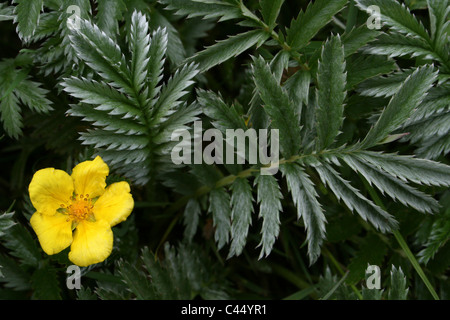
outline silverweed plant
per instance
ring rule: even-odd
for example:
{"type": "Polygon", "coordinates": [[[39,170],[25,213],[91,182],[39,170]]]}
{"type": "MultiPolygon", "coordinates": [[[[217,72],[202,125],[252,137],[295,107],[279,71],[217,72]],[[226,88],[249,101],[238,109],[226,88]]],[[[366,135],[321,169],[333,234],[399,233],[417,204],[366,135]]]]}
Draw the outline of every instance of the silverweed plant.
{"type": "Polygon", "coordinates": [[[450,150],[450,6],[448,0],[62,0],[17,0],[0,2],[0,299],[87,299],[91,300],[168,299],[422,300],[450,298],[450,170],[448,154],[450,150]],[[263,175],[268,164],[251,154],[262,141],[275,157],[278,171],[263,175]],[[81,287],[66,286],[67,270],[72,265],[79,266],[81,287]],[[175,150],[191,161],[173,162],[175,150]],[[235,149],[235,156],[220,157],[230,145],[235,149]],[[205,157],[224,160],[206,164],[205,157]],[[193,141],[195,150],[184,148],[193,141]]]}

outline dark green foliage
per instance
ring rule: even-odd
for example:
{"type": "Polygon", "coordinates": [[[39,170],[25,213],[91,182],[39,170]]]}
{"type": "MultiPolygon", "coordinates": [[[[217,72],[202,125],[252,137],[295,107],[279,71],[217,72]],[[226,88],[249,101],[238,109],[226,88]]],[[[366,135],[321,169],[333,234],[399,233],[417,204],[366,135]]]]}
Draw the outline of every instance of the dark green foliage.
{"type": "MultiPolygon", "coordinates": [[[[328,1],[240,0],[19,0],[0,3],[0,167],[0,299],[18,298],[35,299],[334,299],[395,300],[449,297],[448,272],[450,265],[450,169],[448,155],[450,148],[450,88],[449,1],[349,0],[328,1]],[[26,191],[35,171],[50,166],[68,171],[77,163],[100,155],[112,170],[108,182],[129,180],[136,207],[127,221],[114,228],[114,249],[105,262],[82,269],[82,289],[75,291],[66,288],[67,251],[49,257],[41,249],[28,220],[34,212],[26,191]],[[260,158],[250,164],[250,150],[263,140],[245,141],[244,163],[173,163],[171,156],[180,129],[193,138],[200,120],[204,130],[215,129],[225,136],[230,129],[240,133],[252,129],[278,130],[280,150],[274,174],[264,175],[269,165],[260,158]],[[368,264],[381,267],[381,289],[370,289],[365,285],[368,264]],[[374,5],[380,7],[381,29],[369,29],[367,9],[374,5]]],[[[276,147],[276,133],[268,134],[268,152],[276,147]]]]}

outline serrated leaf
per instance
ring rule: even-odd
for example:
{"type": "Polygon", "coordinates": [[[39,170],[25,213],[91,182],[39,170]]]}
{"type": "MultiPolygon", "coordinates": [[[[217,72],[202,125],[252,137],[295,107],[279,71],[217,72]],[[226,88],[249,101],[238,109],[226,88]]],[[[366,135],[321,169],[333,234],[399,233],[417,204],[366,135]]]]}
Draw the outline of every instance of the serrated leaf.
{"type": "Polygon", "coordinates": [[[354,59],[347,60],[347,91],[354,87],[358,84],[370,78],[378,76],[382,74],[388,74],[397,69],[397,67],[394,61],[381,56],[369,55],[361,55],[354,59]]]}
{"type": "Polygon", "coordinates": [[[132,80],[133,86],[139,94],[142,89],[146,80],[148,64],[149,63],[150,37],[148,33],[148,22],[144,15],[140,12],[134,11],[132,15],[129,33],[129,37],[128,41],[129,45],[129,50],[132,56],[130,65],[130,69],[132,76],[132,80]]]}
{"type": "Polygon", "coordinates": [[[114,37],[118,33],[119,29],[118,21],[120,21],[122,17],[122,13],[126,10],[126,4],[121,0],[97,0],[98,5],[97,8],[96,23],[100,29],[104,31],[108,36],[114,37]]]}
{"type": "Polygon", "coordinates": [[[119,272],[123,280],[128,287],[131,292],[135,295],[137,299],[142,300],[150,299],[154,298],[154,294],[146,277],[141,270],[139,270],[128,262],[126,261],[121,261],[119,264],[119,272]]]}
{"type": "Polygon", "coordinates": [[[442,58],[434,52],[430,46],[424,39],[408,37],[396,34],[383,34],[378,37],[376,41],[370,43],[368,46],[364,47],[364,52],[375,55],[386,55],[390,57],[401,57],[405,56],[414,57],[421,57],[425,59],[431,59],[443,62],[442,58]]]}
{"type": "Polygon", "coordinates": [[[437,48],[438,47],[444,44],[440,43],[442,36],[446,31],[445,24],[448,24],[448,20],[446,20],[447,16],[450,12],[450,8],[447,0],[427,0],[428,10],[429,15],[430,19],[430,26],[431,36],[437,48]]]}
{"type": "Polygon", "coordinates": [[[130,101],[126,96],[115,90],[104,83],[93,80],[86,79],[82,77],[80,79],[73,77],[64,80],[61,84],[66,92],[77,98],[83,103],[97,105],[96,110],[108,112],[111,115],[120,115],[125,118],[137,118],[142,116],[142,112],[134,105],[130,101]]]}
{"type": "Polygon", "coordinates": [[[86,20],[79,19],[80,28],[73,31],[70,37],[71,44],[77,54],[81,59],[114,87],[127,93],[133,95],[135,92],[132,86],[131,77],[125,58],[120,48],[106,33],[101,30],[97,26],[86,20]]]}
{"type": "Polygon", "coordinates": [[[225,134],[227,129],[241,129],[245,130],[246,126],[243,118],[239,115],[234,106],[229,107],[223,100],[221,96],[216,94],[212,92],[201,90],[197,90],[197,98],[199,103],[202,107],[203,112],[210,118],[216,121],[212,122],[213,126],[220,130],[225,134]]]}
{"type": "Polygon", "coordinates": [[[382,295],[384,291],[385,290],[379,289],[370,289],[363,287],[362,290],[362,300],[380,300],[382,299],[382,295]]]}
{"type": "Polygon", "coordinates": [[[42,258],[41,254],[37,245],[35,241],[31,235],[26,228],[19,224],[15,224],[15,225],[8,229],[6,231],[5,235],[3,236],[4,240],[2,243],[5,247],[9,249],[11,255],[19,259],[22,265],[33,266],[37,266],[42,258]]]}
{"type": "Polygon", "coordinates": [[[450,221],[448,218],[449,215],[448,210],[444,214],[440,216],[432,223],[430,232],[427,238],[428,238],[425,244],[423,249],[418,253],[419,261],[426,264],[432,259],[440,249],[444,247],[450,238],[450,221]]]}
{"type": "Polygon", "coordinates": [[[344,119],[343,115],[344,109],[343,103],[346,96],[345,85],[346,87],[346,71],[345,73],[346,64],[344,58],[344,50],[339,36],[334,36],[326,42],[322,50],[322,54],[318,69],[317,80],[318,84],[317,99],[318,108],[316,112],[317,130],[318,139],[317,142],[317,150],[322,150],[330,146],[338,135],[344,119]]]}
{"type": "Polygon", "coordinates": [[[394,0],[356,0],[357,6],[362,10],[366,11],[368,7],[373,6],[380,8],[380,12],[381,20],[395,30],[402,33],[425,39],[429,39],[429,36],[422,24],[412,15],[407,7],[399,2],[394,0]]]}
{"type": "Polygon", "coordinates": [[[3,126],[6,132],[9,136],[17,139],[22,133],[22,117],[20,112],[21,110],[18,104],[19,102],[17,97],[12,92],[3,97],[0,103],[1,119],[3,123],[3,126]]]}
{"type": "Polygon", "coordinates": [[[263,18],[265,22],[269,27],[271,29],[273,29],[276,23],[276,20],[279,14],[282,4],[283,6],[284,0],[260,0],[261,11],[263,18]]]}
{"type": "Polygon", "coordinates": [[[399,91],[394,95],[376,123],[370,130],[361,145],[362,148],[370,148],[383,139],[389,134],[400,126],[411,114],[423,99],[427,92],[430,88],[436,78],[436,73],[433,72],[433,67],[425,66],[418,69],[406,79],[399,91]]]}
{"type": "Polygon", "coordinates": [[[384,154],[376,152],[362,151],[353,154],[363,162],[373,165],[382,170],[405,181],[410,181],[419,184],[442,186],[450,186],[450,167],[447,165],[428,160],[416,158],[409,156],[404,156],[393,154],[384,154]]]}
{"type": "Polygon", "coordinates": [[[369,183],[374,185],[384,194],[398,200],[405,205],[408,205],[423,213],[433,213],[437,211],[439,207],[438,202],[430,196],[410,186],[398,179],[386,173],[380,169],[375,168],[356,158],[349,155],[347,155],[341,158],[355,171],[360,172],[369,183]]]}
{"type": "Polygon", "coordinates": [[[230,238],[231,224],[231,215],[230,196],[223,187],[218,189],[214,189],[210,192],[209,197],[209,207],[208,211],[212,213],[213,220],[213,224],[215,228],[214,236],[217,243],[218,249],[221,249],[224,245],[228,243],[230,238]]]}
{"type": "Polygon", "coordinates": [[[297,208],[297,217],[298,219],[302,218],[307,232],[308,253],[310,264],[313,264],[320,256],[322,243],[325,236],[325,231],[326,219],[320,203],[318,201],[318,195],[310,178],[299,165],[294,163],[295,164],[286,164],[282,165],[281,170],[286,178],[289,190],[290,190],[294,203],[297,208]]]}
{"type": "Polygon", "coordinates": [[[0,21],[4,21],[13,20],[14,18],[14,8],[13,6],[9,6],[5,3],[1,3],[0,6],[0,21]]]}
{"type": "Polygon", "coordinates": [[[342,200],[349,209],[358,213],[364,221],[369,221],[378,229],[383,232],[388,232],[397,228],[397,221],[388,213],[363,196],[362,194],[347,181],[342,178],[332,167],[326,164],[314,166],[319,175],[323,183],[327,185],[331,189],[338,199],[342,200]]]}
{"type": "Polygon", "coordinates": [[[199,202],[195,199],[191,198],[187,203],[184,211],[183,220],[185,226],[184,237],[190,242],[192,241],[197,230],[199,221],[199,217],[201,213],[201,210],[199,202]]]}
{"type": "Polygon", "coordinates": [[[243,178],[237,178],[231,186],[232,193],[231,200],[232,211],[231,212],[231,219],[232,223],[231,228],[231,242],[230,251],[228,257],[237,256],[241,254],[246,243],[248,231],[252,221],[253,203],[252,189],[247,179],[243,178]]]}
{"type": "Polygon", "coordinates": [[[17,5],[14,11],[15,17],[14,22],[18,24],[17,27],[17,32],[22,40],[27,43],[33,35],[39,23],[40,14],[43,8],[43,0],[35,0],[31,1],[27,0],[16,0],[17,5]]]}
{"type": "Polygon", "coordinates": [[[405,80],[413,73],[415,69],[407,69],[400,72],[392,73],[386,76],[380,76],[369,79],[359,84],[357,90],[360,94],[364,96],[379,97],[390,97],[397,93],[400,88],[405,80]]]}
{"type": "Polygon", "coordinates": [[[376,39],[380,34],[380,32],[370,29],[365,25],[363,25],[357,28],[354,28],[347,33],[347,32],[343,34],[341,40],[344,47],[345,58],[353,54],[358,51],[362,47],[376,39]]]}
{"type": "Polygon", "coordinates": [[[261,252],[259,257],[260,259],[264,256],[268,256],[272,250],[272,248],[279,233],[280,227],[280,219],[279,214],[282,210],[281,200],[283,196],[277,181],[275,177],[271,175],[259,175],[255,180],[255,184],[257,187],[257,203],[259,203],[259,218],[263,219],[262,229],[261,231],[262,237],[259,246],[262,246],[261,252]]]}
{"type": "Polygon", "coordinates": [[[392,264],[391,274],[390,281],[391,279],[390,286],[388,292],[388,300],[406,300],[407,298],[408,292],[409,290],[406,285],[406,278],[400,266],[397,270],[397,268],[393,265],[392,264]]]}
{"type": "Polygon", "coordinates": [[[305,12],[301,12],[297,18],[291,22],[290,28],[287,31],[287,36],[286,40],[293,50],[298,50],[306,46],[309,42],[317,33],[321,29],[330,22],[333,16],[343,9],[347,2],[346,0],[338,0],[334,1],[322,0],[317,0],[309,4],[305,12]]]}
{"type": "Polygon", "coordinates": [[[4,287],[13,289],[18,291],[22,291],[30,289],[30,274],[24,271],[21,266],[17,262],[10,258],[0,253],[0,265],[2,266],[1,270],[4,276],[0,278],[0,283],[3,283],[4,287]]]}
{"type": "Polygon", "coordinates": [[[151,10],[149,24],[151,29],[163,28],[167,30],[168,40],[167,45],[167,49],[166,54],[170,61],[174,65],[180,65],[186,57],[186,52],[185,48],[178,31],[172,24],[163,14],[156,10],[151,10]]]}
{"type": "MultiPolygon", "coordinates": [[[[151,34],[149,51],[148,56],[152,58],[150,60],[149,58],[147,74],[148,76],[147,82],[149,87],[148,100],[153,100],[160,91],[160,87],[158,87],[159,82],[162,80],[165,60],[165,55],[167,50],[168,42],[168,37],[167,30],[159,28],[151,34]]],[[[156,103],[152,101],[150,104],[152,106],[156,103]]]]}
{"type": "Polygon", "coordinates": [[[166,299],[173,298],[176,294],[171,281],[169,275],[158,260],[152,255],[146,246],[142,252],[142,259],[145,267],[151,278],[151,286],[153,290],[158,297],[162,299],[166,299]]]}
{"type": "Polygon", "coordinates": [[[228,60],[229,59],[242,53],[253,46],[267,39],[269,36],[266,32],[259,30],[252,30],[247,32],[232,36],[225,40],[220,41],[189,58],[184,63],[198,62],[200,72],[204,72],[215,66],[228,60]]]}
{"type": "Polygon", "coordinates": [[[191,63],[177,70],[167,82],[167,84],[162,88],[161,93],[152,111],[151,118],[151,125],[153,125],[163,121],[171,112],[173,110],[181,103],[180,98],[187,94],[186,89],[190,87],[194,83],[193,79],[198,73],[197,65],[191,63]]]}
{"type": "Polygon", "coordinates": [[[271,127],[279,130],[280,144],[281,153],[287,158],[298,153],[300,146],[300,129],[298,121],[298,115],[296,115],[296,109],[292,104],[286,92],[279,84],[275,78],[266,62],[261,58],[255,58],[253,65],[253,74],[256,87],[263,102],[265,111],[269,116],[272,121],[271,127]]]}
{"type": "Polygon", "coordinates": [[[162,0],[163,4],[167,5],[166,9],[171,10],[176,10],[176,15],[186,15],[190,18],[197,17],[202,17],[205,19],[216,18],[220,18],[219,21],[224,21],[232,19],[241,18],[242,14],[238,6],[234,6],[224,1],[195,0],[191,1],[179,0],[162,0]]]}
{"type": "Polygon", "coordinates": [[[10,212],[12,213],[4,213],[1,215],[0,216],[0,237],[3,237],[5,234],[5,232],[16,224],[16,222],[14,222],[12,218],[14,214],[14,212],[10,212]]]}

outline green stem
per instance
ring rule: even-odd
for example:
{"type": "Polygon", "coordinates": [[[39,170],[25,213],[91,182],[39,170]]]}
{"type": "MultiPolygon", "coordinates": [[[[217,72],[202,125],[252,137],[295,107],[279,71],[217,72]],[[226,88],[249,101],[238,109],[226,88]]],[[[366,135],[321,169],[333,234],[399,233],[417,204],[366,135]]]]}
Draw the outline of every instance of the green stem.
{"type": "MultiPolygon", "coordinates": [[[[410,249],[407,243],[401,234],[398,230],[394,230],[393,233],[395,238],[412,265],[420,277],[435,300],[439,300],[439,297],[424,272],[414,255],[410,249]]],[[[376,192],[371,185],[370,186],[366,180],[362,178],[363,181],[369,193],[374,201],[378,206],[384,210],[386,210],[386,208],[376,192]]]]}

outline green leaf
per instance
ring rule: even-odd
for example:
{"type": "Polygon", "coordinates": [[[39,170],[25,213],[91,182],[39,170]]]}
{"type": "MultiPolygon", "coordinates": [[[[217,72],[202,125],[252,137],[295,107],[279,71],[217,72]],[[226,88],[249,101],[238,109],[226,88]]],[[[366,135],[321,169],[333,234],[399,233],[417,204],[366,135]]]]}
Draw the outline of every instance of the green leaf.
{"type": "Polygon", "coordinates": [[[385,290],[379,289],[370,289],[363,287],[362,290],[362,294],[363,300],[380,300],[382,299],[382,295],[384,291],[385,290]]]}
{"type": "Polygon", "coordinates": [[[5,3],[1,3],[0,6],[0,21],[4,21],[13,20],[14,18],[14,8],[13,6],[9,6],[5,3]]]}
{"type": "Polygon", "coordinates": [[[274,28],[276,24],[276,20],[279,14],[282,4],[283,6],[284,0],[260,0],[261,12],[264,20],[267,25],[268,25],[270,29],[274,28]]]}
{"type": "Polygon", "coordinates": [[[252,30],[247,32],[232,36],[225,40],[220,41],[189,58],[183,64],[194,62],[198,63],[200,72],[204,72],[217,65],[222,63],[235,56],[239,55],[253,46],[266,40],[269,36],[267,33],[261,30],[252,30]]]}
{"type": "Polygon", "coordinates": [[[201,213],[201,210],[199,202],[195,199],[191,198],[186,205],[184,212],[183,219],[185,227],[184,235],[188,242],[192,242],[194,236],[196,232],[198,227],[199,217],[201,213]]]}
{"type": "Polygon", "coordinates": [[[290,190],[294,203],[297,208],[297,219],[303,218],[303,220],[307,233],[308,253],[310,264],[316,262],[320,255],[322,242],[325,237],[325,229],[326,219],[320,204],[317,199],[318,195],[310,178],[299,165],[294,163],[295,164],[286,164],[282,165],[281,170],[286,178],[289,190],[290,190]]]}
{"type": "Polygon", "coordinates": [[[40,14],[43,9],[43,0],[35,0],[31,1],[27,0],[16,0],[17,5],[14,11],[15,17],[14,22],[17,23],[17,32],[19,36],[24,42],[28,42],[33,35],[39,23],[40,14]]]}
{"type": "Polygon", "coordinates": [[[440,249],[444,247],[450,238],[450,222],[449,218],[450,214],[449,209],[443,214],[437,217],[437,219],[433,222],[431,226],[431,230],[427,238],[428,238],[423,249],[418,253],[419,261],[426,264],[432,259],[440,249]]]}
{"type": "Polygon", "coordinates": [[[334,1],[322,0],[317,0],[309,4],[305,12],[301,11],[297,19],[292,21],[290,27],[287,31],[287,36],[286,40],[288,45],[294,50],[298,50],[306,46],[309,42],[317,33],[321,29],[329,23],[334,15],[341,11],[348,2],[345,0],[338,0],[334,1]]]}
{"type": "Polygon", "coordinates": [[[213,224],[215,228],[215,238],[219,250],[226,244],[228,243],[230,238],[231,224],[231,217],[230,196],[223,187],[218,189],[214,189],[210,192],[209,197],[209,207],[208,211],[212,213],[213,220],[213,224]]]}
{"type": "Polygon", "coordinates": [[[176,297],[176,292],[169,274],[165,269],[166,269],[159,260],[158,261],[154,255],[150,253],[149,249],[146,246],[142,251],[142,258],[144,266],[147,271],[151,277],[151,286],[154,293],[158,298],[163,299],[167,299],[176,297]]]}
{"type": "Polygon", "coordinates": [[[406,278],[400,266],[398,269],[393,265],[392,266],[390,281],[390,285],[388,293],[388,300],[407,300],[407,297],[409,289],[407,288],[406,279],[406,278]]]}
{"type": "Polygon", "coordinates": [[[331,189],[338,199],[341,199],[350,210],[357,212],[364,221],[368,221],[373,224],[376,228],[382,232],[388,232],[397,228],[397,221],[388,213],[366,198],[347,181],[342,178],[332,167],[326,164],[314,166],[319,175],[323,183],[327,185],[331,189]]]}
{"type": "Polygon", "coordinates": [[[97,0],[98,5],[97,8],[96,23],[100,29],[104,31],[108,36],[113,37],[119,32],[119,26],[118,22],[122,19],[122,15],[126,8],[125,3],[121,0],[97,0]]]}
{"type": "Polygon", "coordinates": [[[259,218],[263,218],[262,231],[261,229],[262,237],[259,246],[262,246],[260,255],[260,259],[264,256],[268,256],[272,250],[275,241],[279,234],[280,226],[280,221],[279,214],[282,210],[281,200],[283,197],[278,183],[275,177],[270,175],[258,175],[255,180],[255,184],[257,187],[257,203],[259,203],[259,218]]]}
{"type": "Polygon", "coordinates": [[[154,297],[153,291],[150,286],[150,284],[143,272],[127,261],[121,260],[118,265],[119,269],[119,273],[125,283],[133,294],[140,300],[153,299],[154,297]]]}
{"type": "Polygon", "coordinates": [[[360,172],[369,183],[370,185],[374,184],[382,193],[398,200],[405,205],[408,205],[423,213],[433,213],[437,211],[439,207],[438,202],[430,196],[410,186],[398,179],[386,173],[382,170],[378,169],[366,164],[367,163],[349,155],[346,155],[342,157],[347,164],[355,171],[360,172]]]}
{"type": "Polygon", "coordinates": [[[254,59],[253,68],[253,74],[256,88],[264,104],[264,109],[272,121],[271,126],[275,129],[279,129],[280,145],[281,153],[287,158],[298,153],[300,146],[300,129],[298,121],[298,115],[296,115],[296,109],[292,104],[285,90],[281,88],[264,59],[260,57],[254,59]]]}
{"type": "Polygon", "coordinates": [[[346,74],[345,70],[346,64],[344,58],[344,50],[339,36],[335,36],[328,40],[325,44],[322,50],[322,54],[318,69],[317,80],[318,84],[317,99],[318,106],[316,114],[318,140],[317,141],[317,151],[322,150],[330,146],[338,135],[344,119],[343,115],[344,109],[343,103],[346,96],[346,74]]]}
{"type": "Polygon", "coordinates": [[[130,102],[129,98],[104,83],[93,80],[86,79],[82,77],[80,79],[73,77],[64,80],[61,84],[66,92],[78,99],[83,103],[96,105],[95,110],[108,112],[111,115],[119,115],[125,118],[129,118],[134,119],[142,117],[142,113],[135,105],[130,102]]]}
{"type": "Polygon", "coordinates": [[[242,14],[238,6],[233,5],[224,1],[196,0],[189,1],[183,0],[162,0],[161,2],[166,5],[167,5],[166,10],[176,10],[176,15],[186,15],[190,18],[197,17],[202,17],[205,19],[215,18],[219,18],[219,21],[224,21],[238,18],[242,18],[242,14]]]}
{"type": "Polygon", "coordinates": [[[241,254],[246,243],[247,234],[252,221],[253,206],[252,201],[253,203],[252,189],[247,179],[241,178],[237,178],[231,186],[232,193],[231,200],[232,211],[231,212],[231,219],[232,223],[231,228],[231,242],[230,251],[228,257],[229,258],[235,255],[237,256],[241,254]]]}
{"type": "Polygon", "coordinates": [[[1,271],[3,273],[3,277],[0,277],[0,283],[3,283],[3,286],[7,288],[12,288],[18,291],[22,291],[30,289],[30,274],[22,269],[19,263],[7,256],[0,253],[0,266],[2,266],[1,271]]]}
{"type": "Polygon", "coordinates": [[[150,105],[153,106],[156,102],[154,100],[160,89],[158,86],[163,77],[164,66],[165,60],[165,55],[167,50],[168,42],[168,35],[166,29],[158,29],[152,33],[150,40],[150,45],[148,55],[148,57],[151,57],[148,62],[148,69],[146,73],[148,77],[147,81],[149,88],[148,98],[151,102],[150,105]]]}
{"type": "Polygon", "coordinates": [[[361,55],[356,58],[347,60],[347,90],[354,88],[358,84],[370,78],[375,77],[382,74],[388,74],[397,69],[397,67],[394,61],[385,57],[372,55],[361,55]]]}
{"type": "Polygon", "coordinates": [[[356,254],[351,260],[350,264],[348,265],[349,271],[349,275],[347,279],[347,284],[356,284],[361,280],[365,278],[365,272],[367,268],[368,264],[373,265],[381,265],[388,250],[385,242],[383,242],[379,236],[374,234],[370,234],[360,241],[359,249],[356,254]]]}
{"type": "Polygon", "coordinates": [[[31,278],[31,284],[33,291],[32,298],[38,300],[61,300],[60,290],[61,286],[57,278],[57,273],[56,269],[47,267],[38,269],[34,272],[31,278]]]}
{"type": "Polygon", "coordinates": [[[177,70],[162,89],[158,99],[152,111],[151,126],[159,122],[163,122],[177,106],[181,103],[180,99],[189,92],[185,90],[194,83],[193,78],[198,74],[197,65],[191,63],[177,70]]]}
{"type": "Polygon", "coordinates": [[[405,56],[414,57],[421,57],[425,59],[430,59],[443,62],[442,58],[433,51],[433,50],[425,40],[418,38],[407,37],[396,34],[383,34],[378,37],[376,41],[372,42],[366,47],[364,48],[364,52],[376,55],[387,55],[390,57],[401,57],[405,56]]]}
{"type": "Polygon", "coordinates": [[[0,237],[3,237],[5,234],[5,232],[16,224],[12,218],[14,214],[14,212],[10,212],[12,213],[5,213],[1,215],[0,216],[0,237]]]}
{"type": "Polygon", "coordinates": [[[9,249],[11,255],[19,259],[22,265],[33,266],[38,266],[39,262],[42,258],[40,251],[35,241],[31,235],[25,227],[19,224],[15,224],[15,225],[5,231],[4,240],[2,242],[5,247],[9,249]]]}
{"type": "Polygon", "coordinates": [[[197,98],[199,103],[202,107],[202,109],[205,115],[214,120],[212,123],[214,127],[220,130],[225,134],[227,129],[241,129],[245,130],[246,126],[244,120],[238,113],[234,106],[229,107],[223,100],[221,96],[209,91],[199,90],[197,92],[197,98]]]}
{"type": "Polygon", "coordinates": [[[134,11],[132,15],[129,33],[129,37],[128,41],[129,45],[129,50],[132,55],[130,66],[130,70],[132,75],[132,82],[136,92],[141,92],[147,77],[147,70],[149,61],[150,39],[148,32],[148,22],[144,15],[140,12],[134,11]]]}
{"type": "Polygon", "coordinates": [[[357,6],[362,10],[366,11],[368,7],[374,5],[380,7],[380,12],[381,20],[395,30],[401,33],[417,37],[428,40],[429,36],[423,25],[412,15],[407,7],[399,2],[394,0],[356,0],[357,6]]]}
{"type": "Polygon", "coordinates": [[[418,69],[406,79],[399,91],[394,95],[376,123],[370,130],[362,143],[362,148],[370,148],[382,140],[393,131],[399,127],[408,118],[423,99],[425,95],[432,85],[436,78],[437,74],[433,72],[433,67],[425,66],[418,69]]]}
{"type": "Polygon", "coordinates": [[[450,135],[444,134],[445,135],[440,135],[433,137],[433,138],[421,143],[420,147],[416,151],[417,156],[428,159],[437,159],[440,155],[450,153],[450,135]]]}
{"type": "Polygon", "coordinates": [[[345,58],[357,52],[362,47],[376,39],[380,34],[381,32],[370,29],[365,25],[363,25],[357,28],[354,28],[347,33],[347,32],[343,34],[341,40],[344,47],[345,58]]]}
{"type": "Polygon", "coordinates": [[[173,65],[180,65],[186,57],[186,51],[183,44],[178,31],[166,17],[161,13],[154,8],[150,13],[150,17],[149,24],[150,28],[155,30],[158,28],[164,28],[167,32],[168,39],[167,46],[167,56],[173,65]]]}
{"type": "Polygon", "coordinates": [[[410,156],[405,156],[393,154],[386,154],[375,152],[363,151],[352,154],[361,160],[361,162],[370,164],[404,181],[410,181],[419,184],[439,186],[450,186],[450,166],[429,160],[415,158],[410,156]]]}
{"type": "Polygon", "coordinates": [[[22,117],[20,113],[21,110],[18,104],[19,102],[17,98],[14,93],[10,93],[2,98],[0,105],[1,114],[0,114],[4,129],[9,136],[17,139],[22,133],[22,117]]]}
{"type": "Polygon", "coordinates": [[[137,95],[132,86],[131,76],[126,63],[125,57],[122,53],[119,46],[105,33],[101,30],[97,26],[86,20],[80,18],[80,28],[75,30],[70,37],[71,43],[77,54],[84,61],[113,87],[120,89],[131,95],[137,95]]]}
{"type": "Polygon", "coordinates": [[[283,85],[283,87],[287,92],[291,100],[297,107],[297,113],[301,116],[302,105],[306,106],[308,102],[311,79],[311,75],[310,71],[306,70],[298,70],[295,74],[290,77],[283,85]]]}
{"type": "Polygon", "coordinates": [[[392,73],[386,76],[380,76],[369,79],[358,85],[357,91],[363,96],[380,97],[390,97],[397,93],[401,87],[403,83],[414,71],[414,69],[407,69],[400,72],[392,73]]]}
{"type": "Polygon", "coordinates": [[[448,0],[427,0],[428,10],[429,15],[430,19],[430,25],[431,37],[433,40],[436,47],[443,46],[445,42],[443,44],[442,40],[446,41],[445,40],[444,36],[446,32],[446,25],[448,25],[447,15],[450,13],[450,9],[449,5],[448,0]]]}

